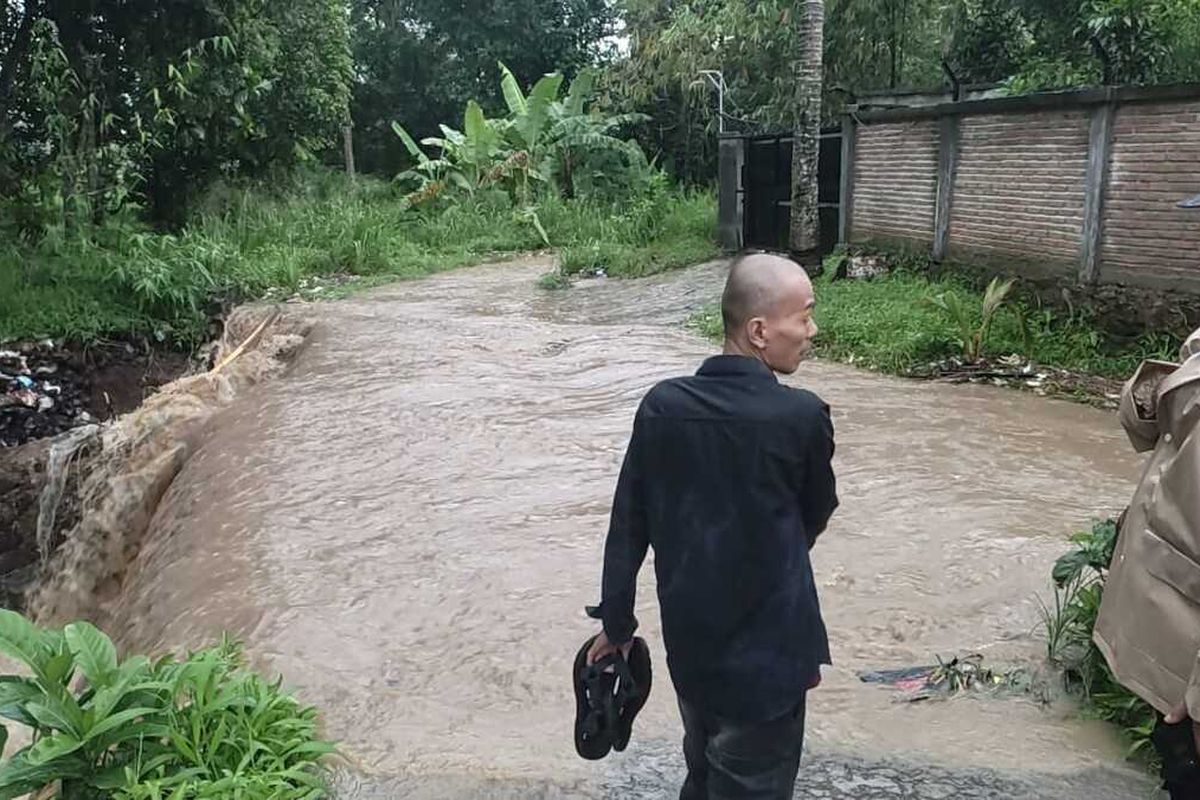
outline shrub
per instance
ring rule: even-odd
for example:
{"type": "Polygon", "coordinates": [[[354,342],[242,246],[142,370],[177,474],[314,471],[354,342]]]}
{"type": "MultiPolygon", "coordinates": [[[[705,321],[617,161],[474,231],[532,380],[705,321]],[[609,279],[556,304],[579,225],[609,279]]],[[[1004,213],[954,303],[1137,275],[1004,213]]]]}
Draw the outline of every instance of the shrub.
{"type": "MultiPolygon", "coordinates": [[[[119,661],[112,640],[87,622],[75,622],[60,630],[40,628],[13,611],[0,610],[0,651],[26,665],[31,675],[0,675],[0,717],[32,728],[33,742],[0,765],[0,798],[15,798],[59,782],[58,796],[66,800],[113,798],[117,800],[193,800],[235,797],[292,800],[323,798],[326,789],[318,760],[334,748],[316,737],[316,713],[282,691],[280,681],[270,683],[245,668],[240,648],[230,640],[180,659],[165,657],[153,662],[141,655],[119,661]]],[[[7,729],[0,726],[0,741],[7,741],[7,729]]]]}

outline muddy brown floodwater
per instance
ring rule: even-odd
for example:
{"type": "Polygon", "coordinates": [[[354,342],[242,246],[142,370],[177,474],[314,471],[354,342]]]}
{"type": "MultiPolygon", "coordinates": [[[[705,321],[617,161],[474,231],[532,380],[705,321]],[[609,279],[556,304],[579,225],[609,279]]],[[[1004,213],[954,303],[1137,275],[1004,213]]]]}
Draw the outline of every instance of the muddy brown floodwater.
{"type": "MultiPolygon", "coordinates": [[[[635,406],[655,380],[693,370],[712,348],[680,324],[691,311],[719,295],[724,267],[711,265],[641,282],[592,282],[555,294],[534,287],[546,264],[519,260],[397,285],[318,308],[321,324],[290,375],[232,407],[171,488],[122,595],[105,609],[106,623],[129,647],[154,648],[201,644],[227,629],[244,638],[253,657],[323,709],[326,725],[356,767],[339,779],[344,797],[669,797],[680,779],[679,722],[665,668],[651,569],[644,569],[638,606],[660,678],[628,751],[595,765],[578,760],[571,742],[570,659],[592,627],[582,608],[596,598],[608,508],[635,406]]],[[[1081,721],[1075,708],[1018,698],[899,703],[890,690],[859,683],[855,670],[929,663],[933,656],[979,651],[995,664],[1034,664],[1041,654],[1036,597],[1048,595],[1047,572],[1072,530],[1124,506],[1139,467],[1110,414],[1009,391],[912,383],[815,361],[792,380],[821,393],[834,408],[842,505],[814,555],[836,663],[810,701],[809,758],[798,797],[987,797],[1120,798],[1152,796],[1148,780],[1123,762],[1119,743],[1108,727],[1081,721]]]]}

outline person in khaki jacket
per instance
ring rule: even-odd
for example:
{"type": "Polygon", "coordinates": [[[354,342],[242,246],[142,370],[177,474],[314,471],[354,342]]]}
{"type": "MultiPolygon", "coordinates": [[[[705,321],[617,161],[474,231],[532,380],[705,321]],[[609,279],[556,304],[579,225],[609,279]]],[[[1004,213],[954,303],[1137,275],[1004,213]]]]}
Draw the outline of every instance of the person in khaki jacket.
{"type": "Polygon", "coordinates": [[[1146,360],[1123,388],[1119,417],[1136,451],[1153,451],[1128,509],[1124,514],[1093,637],[1117,679],[1161,713],[1153,741],[1163,757],[1165,783],[1173,798],[1200,798],[1200,774],[1196,754],[1200,744],[1200,333],[1198,329],[1183,343],[1179,364],[1146,360]]]}

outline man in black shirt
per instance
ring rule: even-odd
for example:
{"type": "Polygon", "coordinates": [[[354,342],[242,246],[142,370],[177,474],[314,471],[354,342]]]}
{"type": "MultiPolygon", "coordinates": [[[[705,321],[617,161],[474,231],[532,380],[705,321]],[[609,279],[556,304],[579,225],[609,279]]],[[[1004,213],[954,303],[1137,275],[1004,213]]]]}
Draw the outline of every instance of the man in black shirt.
{"type": "Polygon", "coordinates": [[[831,461],[835,447],[829,409],[814,393],[780,385],[774,373],[793,374],[810,351],[815,327],[813,286],[800,265],[777,256],[756,253],[732,264],[722,301],[724,353],[707,359],[695,375],[660,382],[641,402],[618,481],[605,548],[601,605],[590,612],[604,624],[588,656],[590,664],[630,645],[637,623],[633,613],[637,575],[650,545],[654,548],[657,585],[668,664],[681,709],[688,776],[680,800],[719,798],[791,798],[802,750],[806,692],[820,682],[820,665],[831,662],[808,553],[838,504],[831,461]]]}

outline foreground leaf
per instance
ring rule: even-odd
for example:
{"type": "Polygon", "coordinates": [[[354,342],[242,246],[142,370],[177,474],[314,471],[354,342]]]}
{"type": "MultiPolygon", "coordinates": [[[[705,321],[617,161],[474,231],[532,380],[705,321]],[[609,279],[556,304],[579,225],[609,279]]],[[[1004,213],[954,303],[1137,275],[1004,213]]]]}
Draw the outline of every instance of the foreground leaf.
{"type": "Polygon", "coordinates": [[[20,614],[7,609],[0,609],[0,652],[17,659],[41,674],[45,663],[50,654],[46,648],[41,634],[33,624],[20,614]]]}
{"type": "Polygon", "coordinates": [[[56,733],[40,740],[29,748],[27,759],[32,766],[41,766],[70,754],[82,747],[83,743],[80,739],[69,733],[56,733]]]}
{"type": "Polygon", "coordinates": [[[70,624],[65,628],[64,633],[68,646],[77,663],[93,687],[99,688],[110,684],[117,670],[117,656],[115,647],[109,637],[89,623],[82,621],[70,624]]]}
{"type": "Polygon", "coordinates": [[[0,716],[35,728],[37,722],[29,713],[26,707],[27,703],[41,698],[45,695],[42,690],[33,680],[16,676],[0,676],[0,716]]]}

